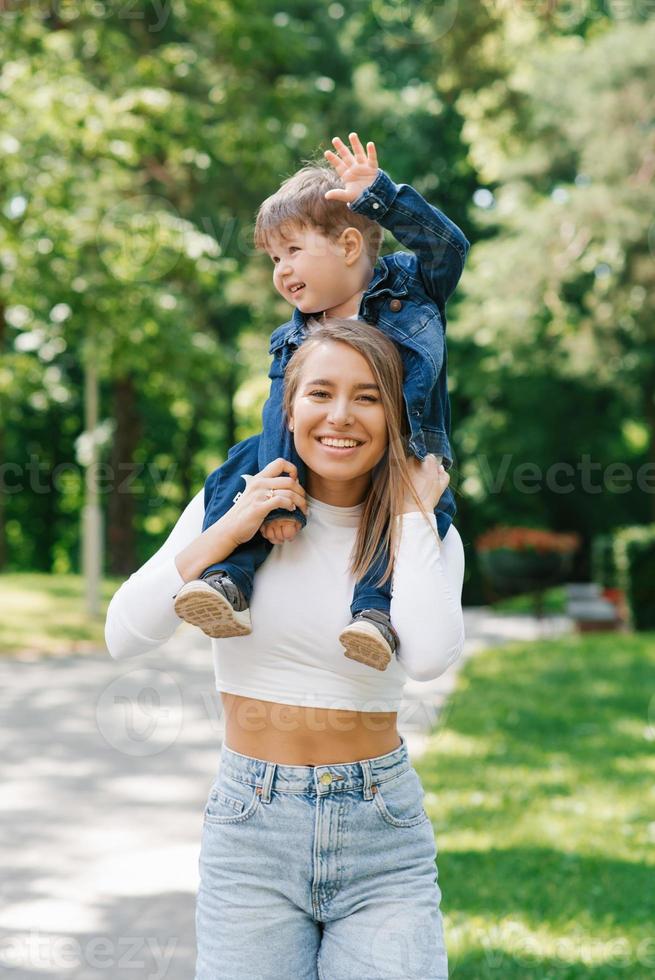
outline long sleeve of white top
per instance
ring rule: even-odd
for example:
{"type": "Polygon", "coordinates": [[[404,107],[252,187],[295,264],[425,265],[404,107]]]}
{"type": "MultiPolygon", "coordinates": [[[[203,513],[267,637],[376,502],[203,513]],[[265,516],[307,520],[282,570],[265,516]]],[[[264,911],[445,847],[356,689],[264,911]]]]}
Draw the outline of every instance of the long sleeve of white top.
{"type": "MultiPolygon", "coordinates": [[[[398,659],[408,676],[417,680],[428,680],[440,675],[461,652],[464,636],[461,597],[464,567],[463,547],[458,531],[453,525],[441,544],[436,536],[436,519],[430,514],[427,520],[419,512],[405,514],[398,518],[402,524],[392,583],[391,618],[400,640],[398,659]]],[[[130,658],[158,648],[171,637],[181,622],[174,610],[173,598],[184,583],[175,563],[175,557],[201,533],[204,514],[203,490],[187,506],[164,544],[144,565],[123,583],[113,597],[108,608],[105,630],[107,648],[114,659],[130,658]]],[[[299,615],[311,614],[311,610],[300,610],[299,615]]],[[[325,595],[317,597],[317,602],[325,602],[325,595]]],[[[331,547],[327,539],[324,547],[331,547]]]]}
{"type": "Polygon", "coordinates": [[[400,640],[397,656],[409,677],[419,681],[431,680],[442,674],[462,653],[465,637],[461,600],[464,572],[464,553],[461,538],[455,526],[451,525],[443,541],[438,540],[436,518],[432,513],[425,517],[419,512],[402,514],[402,530],[395,560],[392,585],[391,620],[400,640]]]}
{"type": "Polygon", "coordinates": [[[175,562],[175,557],[192,541],[201,534],[204,514],[204,491],[200,490],[190,502],[181,515],[166,541],[152,557],[123,583],[113,597],[108,608],[105,627],[105,641],[112,658],[119,659],[133,657],[160,646],[168,640],[182,622],[174,611],[173,598],[184,583],[175,562]]]}

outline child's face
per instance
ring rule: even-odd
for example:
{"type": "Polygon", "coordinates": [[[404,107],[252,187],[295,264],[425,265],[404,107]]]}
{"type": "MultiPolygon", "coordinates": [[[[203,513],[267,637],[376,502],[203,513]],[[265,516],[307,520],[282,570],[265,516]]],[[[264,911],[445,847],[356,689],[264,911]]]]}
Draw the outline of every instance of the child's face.
{"type": "Polygon", "coordinates": [[[284,299],[307,315],[315,313],[329,312],[347,300],[353,294],[353,264],[348,257],[346,248],[341,239],[331,239],[314,228],[298,226],[284,228],[284,237],[280,234],[271,235],[267,251],[274,263],[273,282],[276,289],[284,299]]]}

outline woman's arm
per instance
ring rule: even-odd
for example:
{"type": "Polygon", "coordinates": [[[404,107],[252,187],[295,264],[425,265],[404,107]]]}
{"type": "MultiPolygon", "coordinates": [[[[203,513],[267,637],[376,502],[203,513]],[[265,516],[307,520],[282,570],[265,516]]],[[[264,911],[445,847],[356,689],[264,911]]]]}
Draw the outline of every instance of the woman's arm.
{"type": "Polygon", "coordinates": [[[410,678],[421,681],[431,680],[441,675],[462,653],[465,638],[461,598],[464,573],[464,551],[460,535],[455,526],[451,525],[443,541],[438,543],[436,518],[432,513],[426,518],[420,512],[404,513],[398,520],[402,521],[401,536],[395,559],[390,616],[400,640],[397,657],[410,678]]]}
{"type": "Polygon", "coordinates": [[[199,576],[209,566],[225,559],[241,544],[249,540],[256,533],[264,518],[272,509],[280,505],[290,510],[300,507],[306,515],[307,507],[305,492],[298,482],[296,467],[283,459],[277,459],[252,478],[232,508],[215,523],[203,531],[204,505],[204,491],[200,491],[185,509],[165,543],[152,557],[119,588],[109,604],[105,628],[106,645],[112,657],[119,659],[135,656],[161,645],[172,636],[181,621],[174,611],[173,599],[183,584],[199,576]],[[279,476],[284,472],[292,473],[289,477],[279,476]]]}
{"type": "Polygon", "coordinates": [[[204,514],[203,491],[201,490],[186,507],[164,544],[143,566],[121,585],[109,604],[105,627],[105,641],[110,654],[116,659],[133,657],[159,646],[169,639],[181,623],[173,608],[173,598],[185,581],[175,561],[177,555],[201,534],[204,514]]]}

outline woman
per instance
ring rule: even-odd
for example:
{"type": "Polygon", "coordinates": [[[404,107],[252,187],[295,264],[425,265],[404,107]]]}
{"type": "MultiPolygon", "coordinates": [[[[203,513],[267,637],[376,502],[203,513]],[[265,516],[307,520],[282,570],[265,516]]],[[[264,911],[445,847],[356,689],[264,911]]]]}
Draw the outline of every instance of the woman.
{"type": "Polygon", "coordinates": [[[334,319],[312,324],[311,333],[289,362],[285,378],[285,413],[297,450],[307,469],[306,495],[291,465],[280,459],[250,479],[228,515],[202,533],[202,493],[189,504],[162,549],[119,589],[108,610],[106,640],[112,657],[129,657],[164,643],[180,623],[173,610],[173,594],[187,581],[252,537],[271,508],[300,506],[308,517],[306,528],[292,540],[276,546],[258,572],[252,599],[252,635],[212,641],[216,681],[227,721],[219,768],[205,808],[196,917],[198,955],[195,980],[277,978],[347,980],[351,977],[442,980],[448,975],[431,823],[423,808],[423,791],[396,723],[405,678],[426,680],[439,676],[461,651],[464,640],[461,601],[464,562],[461,540],[454,526],[440,543],[432,512],[449,479],[434,457],[407,458],[401,358],[393,343],[373,327],[359,321],[334,319]],[[336,637],[346,623],[355,576],[365,572],[386,533],[393,559],[391,619],[401,642],[396,656],[384,673],[345,657],[336,637]],[[353,449],[325,444],[343,438],[358,442],[353,449]]]}

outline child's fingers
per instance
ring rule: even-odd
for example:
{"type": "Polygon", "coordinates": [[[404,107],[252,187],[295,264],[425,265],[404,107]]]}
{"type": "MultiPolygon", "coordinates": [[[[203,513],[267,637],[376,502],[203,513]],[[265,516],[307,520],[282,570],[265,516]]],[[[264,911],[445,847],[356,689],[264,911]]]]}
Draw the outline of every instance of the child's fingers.
{"type": "Polygon", "coordinates": [[[371,140],[367,145],[368,163],[373,167],[378,168],[378,161],[376,148],[374,143],[371,140]]]}
{"type": "Polygon", "coordinates": [[[325,192],[324,198],[330,200],[336,200],[343,201],[347,203],[352,199],[352,195],[344,190],[337,189],[333,189],[325,192]]]}
{"type": "Polygon", "coordinates": [[[347,169],[346,166],[339,156],[330,150],[326,150],[323,155],[334,168],[340,176],[347,169]]]}
{"type": "Polygon", "coordinates": [[[331,140],[334,146],[341,159],[350,167],[356,160],[350,150],[342,140],[338,137],[335,137],[331,140]]]}
{"type": "Polygon", "coordinates": [[[358,135],[355,131],[349,134],[349,138],[354,155],[357,162],[362,163],[366,162],[366,155],[358,135]]]}

